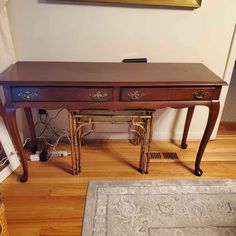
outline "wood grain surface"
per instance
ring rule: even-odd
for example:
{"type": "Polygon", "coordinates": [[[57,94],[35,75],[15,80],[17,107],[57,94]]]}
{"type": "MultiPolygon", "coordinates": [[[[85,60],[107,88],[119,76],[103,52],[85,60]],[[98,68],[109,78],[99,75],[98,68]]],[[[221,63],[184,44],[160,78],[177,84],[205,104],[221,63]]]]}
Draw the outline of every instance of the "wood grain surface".
{"type": "MultiPolygon", "coordinates": [[[[194,166],[195,155],[199,144],[197,141],[188,142],[188,149],[179,149],[180,143],[160,142],[154,142],[152,145],[152,151],[171,152],[176,152],[179,158],[178,162],[161,161],[150,164],[149,175],[141,175],[136,169],[139,161],[139,146],[134,146],[126,141],[107,141],[87,142],[82,151],[82,173],[77,176],[71,176],[71,162],[69,157],[65,158],[56,158],[46,163],[34,162],[29,162],[29,166],[31,171],[31,178],[24,184],[17,182],[18,176],[21,172],[20,168],[7,179],[0,187],[1,196],[6,207],[6,215],[9,227],[10,235],[19,236],[35,236],[42,235],[46,236],[75,235],[80,235],[85,201],[86,196],[87,184],[89,180],[136,180],[153,179],[157,180],[170,179],[219,180],[224,179],[236,179],[236,136],[227,136],[221,135],[214,141],[208,143],[202,163],[203,174],[200,178],[192,174],[194,166]]],[[[66,144],[57,148],[59,149],[70,150],[66,144]]]]}

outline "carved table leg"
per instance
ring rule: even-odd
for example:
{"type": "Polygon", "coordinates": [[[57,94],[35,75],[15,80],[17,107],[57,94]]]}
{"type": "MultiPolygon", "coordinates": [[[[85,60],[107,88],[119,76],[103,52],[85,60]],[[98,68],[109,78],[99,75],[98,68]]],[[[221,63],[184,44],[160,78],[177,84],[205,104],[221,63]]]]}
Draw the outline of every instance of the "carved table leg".
{"type": "Polygon", "coordinates": [[[15,108],[5,108],[5,113],[8,125],[8,128],[13,142],[16,149],[21,160],[21,163],[23,167],[23,174],[20,178],[21,183],[22,182],[26,182],[28,179],[28,168],[27,161],[25,158],[25,154],[21,140],[18,129],[16,121],[16,112],[15,108]]]}
{"type": "Polygon", "coordinates": [[[70,139],[71,154],[72,168],[72,174],[74,175],[76,174],[75,161],[75,156],[74,141],[74,126],[73,115],[71,111],[67,111],[69,112],[69,119],[70,139]]]}
{"type": "Polygon", "coordinates": [[[31,145],[32,143],[31,150],[34,154],[37,150],[37,144],[36,135],[33,119],[31,108],[24,108],[25,113],[26,117],[30,132],[31,140],[31,145]]]}
{"type": "Polygon", "coordinates": [[[1,115],[6,126],[7,129],[7,123],[5,114],[2,102],[0,99],[0,117],[1,115]]]}
{"type": "Polygon", "coordinates": [[[205,129],[198,151],[195,164],[195,173],[197,176],[201,176],[203,172],[202,171],[200,168],[201,159],[207,144],[214,128],[218,116],[219,110],[220,104],[219,106],[219,101],[214,101],[211,104],[210,108],[209,106],[209,114],[206,128],[205,129]]]}
{"type": "Polygon", "coordinates": [[[187,113],[185,124],[183,135],[182,140],[181,147],[182,149],[186,149],[187,147],[187,138],[189,130],[189,129],[191,122],[195,107],[194,105],[193,107],[189,107],[187,113]]]}

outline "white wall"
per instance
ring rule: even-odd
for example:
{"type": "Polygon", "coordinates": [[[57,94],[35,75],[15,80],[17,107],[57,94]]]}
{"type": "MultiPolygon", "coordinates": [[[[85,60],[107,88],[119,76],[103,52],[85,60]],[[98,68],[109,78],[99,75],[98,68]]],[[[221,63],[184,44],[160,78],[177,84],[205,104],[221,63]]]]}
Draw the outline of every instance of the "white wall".
{"type": "MultiPolygon", "coordinates": [[[[167,9],[142,7],[76,4],[54,4],[39,0],[10,0],[8,7],[9,17],[18,60],[95,61],[105,61],[120,62],[123,58],[136,57],[147,57],[149,62],[202,62],[217,74],[223,76],[236,19],[236,0],[227,0],[227,4],[220,0],[203,0],[202,7],[195,10],[167,9]]],[[[182,132],[185,110],[180,112],[167,109],[157,112],[158,117],[155,123],[154,138],[169,138],[173,134],[179,139],[182,132]],[[174,126],[174,132],[170,131],[174,126]],[[176,119],[177,114],[181,115],[176,119]]],[[[207,108],[198,108],[195,113],[189,138],[200,138],[207,119],[207,108]]],[[[223,103],[226,96],[222,96],[223,103]]],[[[229,81],[230,75],[225,79],[229,81]]],[[[226,95],[227,89],[223,89],[226,95]]]]}
{"type": "MultiPolygon", "coordinates": [[[[7,1],[7,0],[3,1],[0,1],[0,72],[1,72],[12,63],[15,61],[14,48],[13,50],[11,36],[9,28],[7,12],[5,5],[7,1]]],[[[3,121],[2,117],[0,115],[0,142],[4,148],[5,152],[8,157],[9,163],[5,168],[0,171],[0,182],[1,182],[15,170],[20,164],[19,160],[16,154],[15,149],[10,138],[7,130],[3,121]]],[[[4,102],[4,97],[2,89],[2,87],[0,87],[0,102],[4,102]]],[[[16,117],[21,118],[21,115],[16,117]]]]}

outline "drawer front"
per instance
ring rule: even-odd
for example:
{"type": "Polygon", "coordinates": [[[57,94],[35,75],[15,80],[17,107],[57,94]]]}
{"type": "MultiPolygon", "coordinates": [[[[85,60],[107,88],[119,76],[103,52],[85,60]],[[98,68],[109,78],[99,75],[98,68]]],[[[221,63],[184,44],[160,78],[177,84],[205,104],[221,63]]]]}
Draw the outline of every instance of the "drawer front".
{"type": "Polygon", "coordinates": [[[33,87],[11,87],[11,96],[13,101],[18,102],[27,101],[31,102],[59,101],[57,102],[64,101],[101,101],[112,101],[113,95],[113,88],[103,87],[96,88],[88,87],[33,87]]]}
{"type": "Polygon", "coordinates": [[[121,101],[164,101],[187,100],[215,100],[219,99],[220,91],[221,89],[217,87],[177,87],[179,88],[173,87],[154,87],[150,88],[146,87],[127,87],[121,89],[121,101]]]}

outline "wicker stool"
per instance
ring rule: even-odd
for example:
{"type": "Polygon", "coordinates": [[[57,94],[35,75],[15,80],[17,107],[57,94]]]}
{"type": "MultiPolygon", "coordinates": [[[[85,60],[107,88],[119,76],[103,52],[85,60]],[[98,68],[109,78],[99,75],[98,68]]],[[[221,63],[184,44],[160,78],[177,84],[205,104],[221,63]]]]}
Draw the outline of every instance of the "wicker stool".
{"type": "Polygon", "coordinates": [[[4,212],[5,210],[4,204],[0,201],[0,236],[9,236],[7,225],[7,223],[4,212]]]}

